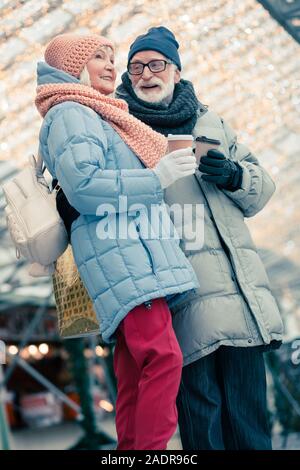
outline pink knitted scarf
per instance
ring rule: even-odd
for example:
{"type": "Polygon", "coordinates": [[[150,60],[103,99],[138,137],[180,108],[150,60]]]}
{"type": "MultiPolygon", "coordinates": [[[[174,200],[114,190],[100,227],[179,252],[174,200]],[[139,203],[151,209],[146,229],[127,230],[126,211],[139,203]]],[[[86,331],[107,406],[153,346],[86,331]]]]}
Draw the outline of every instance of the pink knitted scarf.
{"type": "Polygon", "coordinates": [[[51,84],[41,85],[37,87],[37,95],[35,103],[40,114],[44,117],[50,108],[65,101],[74,101],[91,108],[113,127],[124,141],[140,159],[144,163],[146,167],[153,168],[160,159],[165,155],[167,148],[167,139],[160,134],[154,131],[148,126],[129,114],[127,104],[124,100],[112,98],[104,95],[92,88],[81,84],[65,84],[51,84]]]}

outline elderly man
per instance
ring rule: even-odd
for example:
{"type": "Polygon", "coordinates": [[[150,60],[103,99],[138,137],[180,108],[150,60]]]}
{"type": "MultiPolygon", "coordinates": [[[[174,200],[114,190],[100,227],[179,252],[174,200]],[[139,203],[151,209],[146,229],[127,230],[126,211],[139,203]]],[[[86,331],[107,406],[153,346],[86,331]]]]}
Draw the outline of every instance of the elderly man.
{"type": "Polygon", "coordinates": [[[271,444],[266,399],[266,382],[263,352],[269,348],[280,345],[283,327],[277,305],[271,293],[266,273],[243,218],[251,217],[263,209],[275,190],[273,181],[247,147],[237,142],[236,134],[223,119],[198,101],[191,82],[181,79],[181,63],[178,51],[179,46],[172,32],[163,27],[155,27],[136,39],[130,47],[127,70],[117,91],[117,96],[126,100],[132,114],[162,134],[191,134],[221,140],[220,150],[211,150],[201,157],[199,171],[176,182],[164,191],[166,204],[204,204],[204,242],[190,249],[183,232],[181,244],[198,277],[200,287],[173,310],[173,323],[184,357],[184,365],[177,405],[182,446],[185,450],[208,449],[271,449],[271,444]]]}

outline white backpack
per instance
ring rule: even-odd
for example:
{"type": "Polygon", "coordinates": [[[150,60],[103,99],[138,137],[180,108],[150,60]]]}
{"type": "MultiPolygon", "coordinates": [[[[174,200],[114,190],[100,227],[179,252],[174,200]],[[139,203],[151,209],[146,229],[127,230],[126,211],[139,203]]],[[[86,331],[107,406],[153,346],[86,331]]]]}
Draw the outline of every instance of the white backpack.
{"type": "Polygon", "coordinates": [[[65,250],[68,244],[68,236],[63,222],[56,208],[56,190],[50,191],[49,187],[43,175],[44,170],[42,160],[39,154],[37,161],[33,155],[29,157],[29,164],[14,177],[2,186],[7,203],[5,210],[7,225],[13,242],[16,248],[16,252],[18,259],[22,254],[32,265],[30,274],[34,276],[48,275],[54,272],[54,263],[57,259],[65,250]]]}

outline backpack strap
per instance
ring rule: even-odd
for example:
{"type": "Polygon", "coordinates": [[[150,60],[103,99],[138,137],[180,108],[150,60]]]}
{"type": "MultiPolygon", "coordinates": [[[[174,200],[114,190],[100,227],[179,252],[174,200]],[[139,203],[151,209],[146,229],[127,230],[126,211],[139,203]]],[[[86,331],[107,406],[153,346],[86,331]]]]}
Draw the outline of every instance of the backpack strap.
{"type": "Polygon", "coordinates": [[[43,174],[46,169],[46,167],[44,163],[41,155],[39,151],[37,157],[36,162],[36,166],[37,170],[43,174]]]}

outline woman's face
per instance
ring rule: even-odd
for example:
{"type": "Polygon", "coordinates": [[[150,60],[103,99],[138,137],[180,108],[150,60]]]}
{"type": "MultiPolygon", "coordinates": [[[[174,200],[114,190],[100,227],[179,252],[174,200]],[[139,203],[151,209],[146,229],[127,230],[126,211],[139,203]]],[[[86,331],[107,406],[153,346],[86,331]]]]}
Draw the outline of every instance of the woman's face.
{"type": "Polygon", "coordinates": [[[113,93],[115,85],[116,73],[114,63],[114,53],[112,49],[107,46],[102,46],[94,55],[94,57],[89,60],[86,65],[88,71],[90,76],[91,86],[98,91],[106,95],[113,93]]]}

